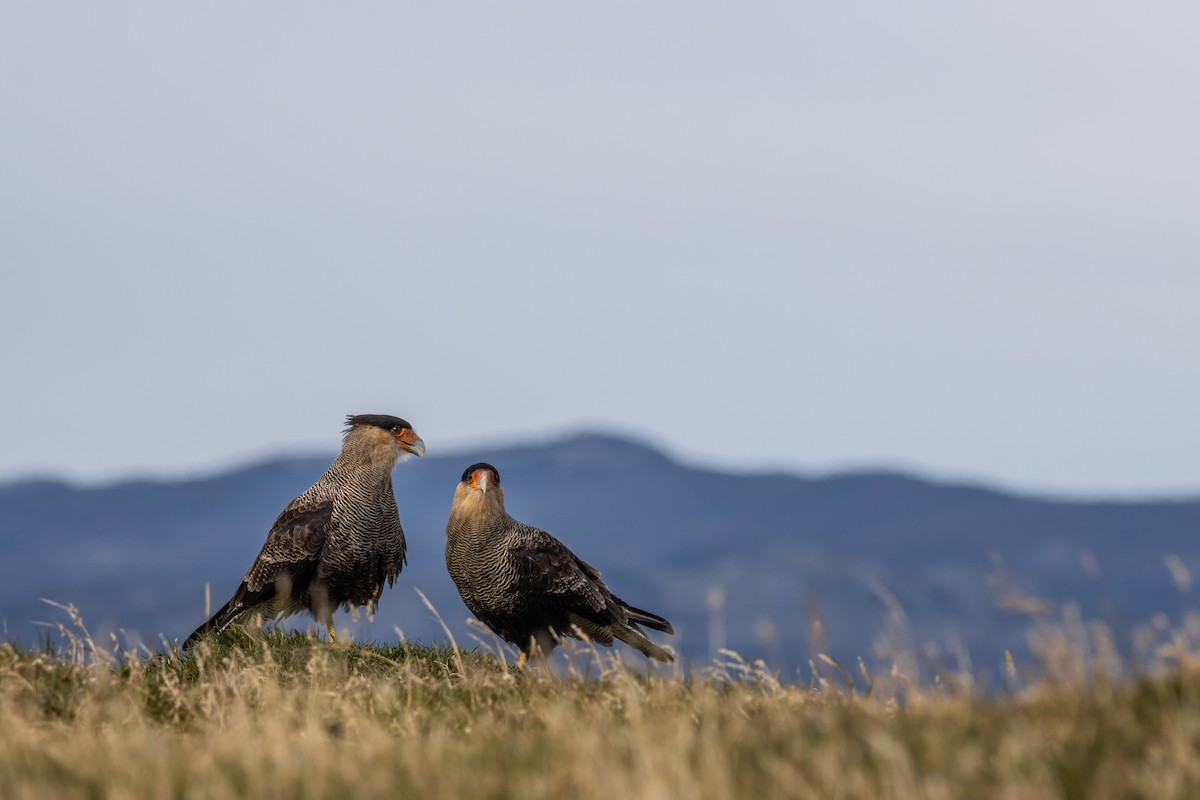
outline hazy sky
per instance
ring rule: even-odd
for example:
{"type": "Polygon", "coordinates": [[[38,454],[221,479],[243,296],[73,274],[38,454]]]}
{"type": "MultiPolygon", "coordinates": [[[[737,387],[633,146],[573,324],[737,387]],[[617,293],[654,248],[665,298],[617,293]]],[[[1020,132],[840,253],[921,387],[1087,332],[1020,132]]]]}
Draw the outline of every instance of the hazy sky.
{"type": "Polygon", "coordinates": [[[336,450],[343,414],[386,411],[410,418],[432,451],[595,428],[638,435],[686,459],[724,468],[782,466],[807,472],[878,463],[1053,492],[1200,492],[1200,6],[1193,2],[925,3],[288,3],[10,2],[0,5],[0,332],[3,336],[0,479],[36,472],[90,479],[202,472],[266,454],[336,450]]]}

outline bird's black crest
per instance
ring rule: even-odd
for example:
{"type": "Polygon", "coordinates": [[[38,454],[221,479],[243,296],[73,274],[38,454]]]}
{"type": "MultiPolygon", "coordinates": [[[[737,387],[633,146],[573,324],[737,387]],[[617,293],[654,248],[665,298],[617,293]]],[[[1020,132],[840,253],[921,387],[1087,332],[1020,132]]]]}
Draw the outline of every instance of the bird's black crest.
{"type": "Polygon", "coordinates": [[[406,421],[396,416],[376,414],[347,415],[346,424],[348,428],[366,425],[378,427],[387,430],[398,428],[407,428],[411,429],[411,425],[406,421]]]}
{"type": "Polygon", "coordinates": [[[472,473],[480,469],[486,469],[491,471],[495,477],[496,484],[500,484],[500,477],[498,469],[491,465],[485,462],[479,462],[472,465],[465,470],[461,479],[462,482],[469,482],[471,478],[472,473]]]}

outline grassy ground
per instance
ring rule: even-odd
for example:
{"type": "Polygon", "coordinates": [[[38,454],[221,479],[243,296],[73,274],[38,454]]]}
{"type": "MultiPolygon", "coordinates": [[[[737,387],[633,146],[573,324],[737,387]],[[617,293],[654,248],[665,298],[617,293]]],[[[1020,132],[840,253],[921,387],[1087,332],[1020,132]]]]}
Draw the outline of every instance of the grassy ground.
{"type": "Polygon", "coordinates": [[[1099,670],[1047,672],[1004,698],[982,696],[963,681],[916,686],[894,671],[875,677],[861,669],[857,679],[829,664],[831,678],[805,686],[780,684],[758,666],[736,661],[702,672],[648,671],[593,652],[589,678],[564,668],[555,676],[518,673],[489,654],[407,645],[384,647],[331,645],[297,635],[229,633],[204,644],[190,660],[106,657],[78,639],[57,656],[0,643],[0,798],[88,797],[316,797],[657,798],[812,797],[851,798],[1160,798],[1200,796],[1200,673],[1179,657],[1150,677],[1109,679],[1099,670]]]}

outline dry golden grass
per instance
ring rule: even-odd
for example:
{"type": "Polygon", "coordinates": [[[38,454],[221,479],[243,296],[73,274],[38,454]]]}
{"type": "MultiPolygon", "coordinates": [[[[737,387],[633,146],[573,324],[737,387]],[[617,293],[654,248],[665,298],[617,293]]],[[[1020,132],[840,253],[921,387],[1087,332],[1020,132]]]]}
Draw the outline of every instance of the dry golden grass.
{"type": "Polygon", "coordinates": [[[591,660],[590,674],[520,675],[490,654],[415,646],[345,647],[283,634],[225,633],[185,661],[170,655],[150,661],[98,653],[86,637],[71,638],[56,656],[0,644],[0,798],[290,797],[687,798],[808,797],[849,798],[1160,798],[1200,796],[1200,671],[1192,667],[1190,639],[1175,632],[1159,636],[1153,677],[1121,676],[1093,635],[1082,646],[1068,626],[1042,625],[1039,673],[1010,678],[1022,684],[1001,697],[987,697],[950,675],[924,687],[906,678],[898,664],[877,676],[825,663],[811,686],[782,684],[758,666],[736,660],[688,676],[679,670],[649,671],[585,649],[574,658],[591,660]]]}

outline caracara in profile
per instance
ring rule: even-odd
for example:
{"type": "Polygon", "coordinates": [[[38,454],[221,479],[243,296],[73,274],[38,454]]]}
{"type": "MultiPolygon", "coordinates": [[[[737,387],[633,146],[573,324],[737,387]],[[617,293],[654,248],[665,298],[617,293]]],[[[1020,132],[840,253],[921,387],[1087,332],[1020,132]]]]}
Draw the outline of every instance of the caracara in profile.
{"type": "Polygon", "coordinates": [[[404,453],[422,456],[426,448],[409,423],[395,416],[368,414],[348,417],[342,451],[321,478],[286,507],[270,529],[265,544],[230,600],[183,642],[186,650],[210,631],[221,631],[237,621],[256,616],[275,620],[304,611],[327,627],[330,640],[335,638],[333,615],[336,610],[364,606],[373,613],[385,585],[392,585],[406,562],[406,544],[394,496],[391,475],[399,457],[404,453]]]}

